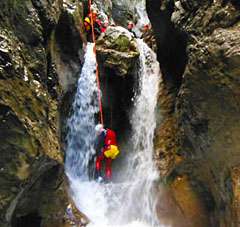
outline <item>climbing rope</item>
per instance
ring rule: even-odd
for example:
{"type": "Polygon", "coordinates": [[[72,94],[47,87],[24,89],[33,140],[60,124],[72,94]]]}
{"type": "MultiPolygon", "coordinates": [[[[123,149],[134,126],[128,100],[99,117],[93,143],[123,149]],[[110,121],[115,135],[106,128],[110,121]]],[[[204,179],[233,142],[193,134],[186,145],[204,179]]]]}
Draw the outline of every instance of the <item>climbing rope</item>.
{"type": "Polygon", "coordinates": [[[100,84],[99,79],[98,67],[96,54],[96,50],[95,37],[94,32],[93,19],[91,5],[91,0],[89,2],[89,6],[91,21],[92,30],[92,34],[94,46],[94,50],[96,62],[96,69],[97,81],[98,89],[99,93],[98,91],[99,103],[100,109],[101,121],[102,126],[103,124],[103,116],[102,111],[101,96],[100,84]]]}

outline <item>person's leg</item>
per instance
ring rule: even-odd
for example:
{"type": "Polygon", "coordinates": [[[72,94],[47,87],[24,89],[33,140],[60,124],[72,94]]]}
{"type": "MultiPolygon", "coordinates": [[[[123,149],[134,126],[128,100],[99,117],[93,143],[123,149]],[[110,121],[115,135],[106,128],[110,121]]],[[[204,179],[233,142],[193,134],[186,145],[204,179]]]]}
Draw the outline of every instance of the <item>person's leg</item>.
{"type": "Polygon", "coordinates": [[[96,170],[100,170],[101,168],[101,162],[104,158],[104,156],[105,158],[104,153],[101,153],[98,157],[96,161],[96,170]]]}
{"type": "Polygon", "coordinates": [[[101,162],[104,158],[105,157],[103,153],[101,153],[98,157],[96,163],[96,175],[95,175],[98,182],[101,183],[102,183],[103,179],[101,175],[100,168],[101,170],[101,162]]]}
{"type": "Polygon", "coordinates": [[[112,159],[111,158],[107,158],[106,161],[106,176],[108,180],[110,179],[112,174],[111,171],[111,167],[112,159]]]}

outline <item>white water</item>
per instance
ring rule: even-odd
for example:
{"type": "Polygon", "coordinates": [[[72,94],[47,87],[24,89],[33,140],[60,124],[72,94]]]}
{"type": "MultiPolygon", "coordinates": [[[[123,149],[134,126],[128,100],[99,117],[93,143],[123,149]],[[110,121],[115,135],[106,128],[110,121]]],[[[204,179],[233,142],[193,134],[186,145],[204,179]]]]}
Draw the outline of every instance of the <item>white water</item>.
{"type": "MultiPolygon", "coordinates": [[[[98,92],[96,82],[96,76],[94,72],[95,64],[93,54],[92,45],[88,44],[85,57],[85,62],[79,80],[78,88],[74,103],[74,113],[69,122],[68,144],[66,162],[66,169],[70,184],[72,194],[72,198],[77,208],[89,218],[91,222],[88,226],[124,226],[128,227],[133,226],[160,226],[155,210],[156,203],[156,199],[154,195],[154,181],[159,177],[152,160],[153,150],[153,139],[156,122],[155,110],[156,106],[159,80],[159,67],[154,53],[142,40],[138,40],[140,52],[140,59],[139,82],[140,92],[136,96],[134,102],[134,107],[131,111],[131,122],[133,130],[132,135],[129,135],[129,150],[125,150],[124,165],[120,170],[121,172],[114,180],[115,183],[105,184],[100,184],[88,178],[88,164],[95,152],[93,145],[94,136],[94,114],[99,111],[98,104],[94,102],[93,97],[97,100],[96,93],[98,92]]],[[[115,163],[118,162],[116,158],[115,163]]]]}
{"type": "Polygon", "coordinates": [[[137,25],[139,27],[143,27],[144,24],[148,24],[150,23],[149,20],[148,16],[146,12],[146,1],[144,0],[135,0],[134,4],[135,4],[136,9],[139,16],[139,19],[137,25]]]}
{"type": "Polygon", "coordinates": [[[93,50],[93,44],[89,43],[86,48],[85,61],[82,70],[81,74],[78,81],[78,86],[73,105],[74,112],[71,118],[69,119],[68,124],[69,129],[67,137],[67,145],[66,164],[65,164],[67,173],[73,176],[77,179],[79,178],[83,181],[89,180],[88,171],[89,162],[92,158],[95,153],[94,144],[95,137],[94,126],[95,125],[94,114],[99,113],[98,95],[98,91],[95,71],[96,67],[95,58],[93,50]]]}

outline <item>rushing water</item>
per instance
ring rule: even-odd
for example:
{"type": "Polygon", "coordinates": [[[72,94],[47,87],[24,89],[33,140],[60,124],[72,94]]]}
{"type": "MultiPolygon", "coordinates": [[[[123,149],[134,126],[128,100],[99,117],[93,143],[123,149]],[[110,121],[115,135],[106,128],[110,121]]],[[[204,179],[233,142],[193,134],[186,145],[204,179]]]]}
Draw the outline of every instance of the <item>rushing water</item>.
{"type": "Polygon", "coordinates": [[[86,48],[85,61],[82,70],[81,74],[78,81],[78,86],[73,105],[73,109],[74,113],[68,122],[69,131],[67,137],[67,144],[66,164],[65,164],[68,175],[69,174],[84,181],[89,180],[88,167],[91,160],[95,152],[94,146],[95,134],[94,130],[95,120],[94,118],[95,114],[99,112],[98,95],[98,89],[96,79],[96,73],[95,75],[96,65],[95,58],[93,50],[93,44],[89,43],[86,48]]]}
{"type": "Polygon", "coordinates": [[[137,26],[141,27],[145,24],[149,24],[149,19],[146,12],[146,1],[144,0],[134,0],[134,2],[137,12],[139,16],[139,20],[138,21],[137,26]]]}
{"type": "Polygon", "coordinates": [[[95,137],[94,130],[94,117],[99,110],[98,105],[96,76],[94,71],[95,65],[92,43],[87,45],[85,57],[85,62],[78,83],[78,88],[73,106],[75,112],[69,120],[68,147],[67,146],[66,169],[72,194],[72,198],[77,208],[89,218],[90,222],[89,226],[156,226],[160,226],[155,211],[156,201],[154,194],[154,181],[159,177],[152,160],[153,152],[153,140],[156,121],[155,110],[157,102],[157,98],[159,79],[159,67],[154,53],[142,40],[138,40],[138,44],[140,52],[139,81],[139,91],[134,100],[134,107],[130,112],[131,116],[132,132],[128,142],[130,144],[128,154],[125,158],[123,168],[120,169],[121,173],[119,179],[114,179],[114,183],[104,184],[100,184],[89,178],[89,164],[95,154],[94,145],[93,147],[95,137]]]}

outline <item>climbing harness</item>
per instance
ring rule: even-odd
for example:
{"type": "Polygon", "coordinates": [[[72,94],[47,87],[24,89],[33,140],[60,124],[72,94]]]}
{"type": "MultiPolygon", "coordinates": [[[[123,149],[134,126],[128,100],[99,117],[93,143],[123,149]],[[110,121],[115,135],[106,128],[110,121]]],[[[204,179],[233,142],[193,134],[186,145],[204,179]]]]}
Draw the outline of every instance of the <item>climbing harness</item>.
{"type": "Polygon", "coordinates": [[[101,124],[104,125],[103,122],[102,106],[101,101],[101,94],[100,85],[99,78],[98,67],[96,54],[96,50],[95,37],[94,33],[93,18],[91,6],[91,0],[89,2],[89,6],[91,21],[92,30],[92,34],[94,46],[94,50],[96,62],[96,66],[97,82],[98,87],[99,93],[98,91],[99,102],[100,110],[101,120],[101,124]]]}

